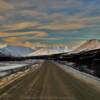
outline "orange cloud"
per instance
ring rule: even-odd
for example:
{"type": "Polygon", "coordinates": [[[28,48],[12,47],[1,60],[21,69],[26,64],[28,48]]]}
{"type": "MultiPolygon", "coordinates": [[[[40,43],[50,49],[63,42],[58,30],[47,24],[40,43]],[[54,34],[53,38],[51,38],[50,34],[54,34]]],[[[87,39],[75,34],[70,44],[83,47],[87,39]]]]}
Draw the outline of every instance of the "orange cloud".
{"type": "Polygon", "coordinates": [[[40,37],[47,36],[47,33],[46,32],[38,31],[33,31],[31,32],[20,32],[10,33],[0,32],[0,37],[10,37],[21,36],[24,35],[22,36],[27,35],[33,35],[35,37],[40,37]]]}
{"type": "Polygon", "coordinates": [[[8,44],[16,46],[20,46],[33,48],[33,43],[29,42],[11,42],[4,44],[0,45],[0,47],[6,46],[6,44],[8,44]]]}
{"type": "Polygon", "coordinates": [[[5,25],[2,25],[1,28],[8,30],[14,30],[18,29],[31,28],[29,27],[33,28],[38,26],[39,24],[40,26],[40,23],[35,21],[31,22],[21,22],[13,23],[5,25]]]}
{"type": "Polygon", "coordinates": [[[45,32],[40,32],[36,34],[35,33],[35,37],[43,37],[47,36],[47,33],[45,32]]]}
{"type": "Polygon", "coordinates": [[[5,33],[1,32],[0,35],[0,37],[4,37],[3,40],[4,43],[15,45],[20,45],[25,46],[26,45],[28,47],[32,46],[32,43],[27,42],[28,40],[36,38],[39,39],[37,38],[42,38],[48,35],[47,34],[46,32],[23,32],[9,33],[5,33]],[[32,36],[29,36],[30,34],[32,36]],[[27,34],[28,36],[26,36],[27,34]],[[23,43],[24,41],[24,45],[23,43]],[[22,36],[21,37],[21,35],[22,35],[22,36]]]}
{"type": "Polygon", "coordinates": [[[10,43],[21,42],[27,40],[27,38],[25,37],[9,37],[2,40],[5,42],[10,43]]]}
{"type": "Polygon", "coordinates": [[[9,3],[4,1],[5,0],[0,0],[0,11],[6,11],[14,9],[14,6],[9,3]]]}
{"type": "Polygon", "coordinates": [[[4,16],[0,16],[0,20],[3,20],[7,18],[4,16]]]}

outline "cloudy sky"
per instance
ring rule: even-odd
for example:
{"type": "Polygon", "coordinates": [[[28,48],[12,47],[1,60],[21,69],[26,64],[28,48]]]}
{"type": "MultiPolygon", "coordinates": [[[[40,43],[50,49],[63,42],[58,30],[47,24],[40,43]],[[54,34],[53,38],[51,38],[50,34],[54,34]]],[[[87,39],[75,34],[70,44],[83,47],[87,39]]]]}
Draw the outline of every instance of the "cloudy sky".
{"type": "Polygon", "coordinates": [[[55,44],[73,44],[73,45],[82,41],[90,39],[100,39],[100,0],[0,0],[0,42],[3,43],[10,43],[8,44],[14,43],[12,44],[19,43],[36,43],[55,44]]]}

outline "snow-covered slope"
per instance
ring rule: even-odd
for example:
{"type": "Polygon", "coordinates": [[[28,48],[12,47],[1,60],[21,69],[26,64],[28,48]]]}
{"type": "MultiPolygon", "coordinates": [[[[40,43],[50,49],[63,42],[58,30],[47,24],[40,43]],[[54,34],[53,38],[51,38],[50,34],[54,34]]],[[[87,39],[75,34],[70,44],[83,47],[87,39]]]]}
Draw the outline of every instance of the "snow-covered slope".
{"type": "Polygon", "coordinates": [[[16,57],[20,56],[24,56],[28,54],[33,52],[34,50],[30,48],[18,46],[14,46],[6,45],[7,46],[0,47],[0,56],[16,56],[16,57]]]}
{"type": "Polygon", "coordinates": [[[74,50],[72,51],[77,52],[84,51],[96,49],[100,48],[100,40],[92,39],[93,40],[89,40],[85,42],[78,47],[74,50]]]}
{"type": "Polygon", "coordinates": [[[32,56],[45,55],[55,54],[59,53],[70,52],[70,48],[69,50],[68,47],[49,47],[47,48],[42,48],[34,52],[29,54],[28,56],[32,56]]]}

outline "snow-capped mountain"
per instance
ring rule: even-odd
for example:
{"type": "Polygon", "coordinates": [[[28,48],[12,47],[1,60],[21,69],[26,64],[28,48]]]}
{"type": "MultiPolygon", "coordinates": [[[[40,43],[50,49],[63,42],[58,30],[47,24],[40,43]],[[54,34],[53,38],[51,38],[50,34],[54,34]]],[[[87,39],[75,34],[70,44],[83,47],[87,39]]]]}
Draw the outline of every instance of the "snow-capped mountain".
{"type": "Polygon", "coordinates": [[[85,42],[78,47],[74,50],[73,51],[75,52],[86,51],[100,48],[100,40],[92,39],[90,40],[89,40],[85,42]]]}
{"type": "Polygon", "coordinates": [[[0,56],[16,56],[17,57],[24,56],[30,53],[34,52],[34,50],[30,48],[18,46],[14,46],[6,45],[5,46],[1,46],[0,49],[0,56]]]}
{"type": "Polygon", "coordinates": [[[59,53],[70,52],[71,50],[66,46],[67,47],[62,47],[58,46],[56,47],[50,47],[42,48],[34,52],[29,54],[28,56],[32,56],[45,55],[55,54],[59,53]]]}

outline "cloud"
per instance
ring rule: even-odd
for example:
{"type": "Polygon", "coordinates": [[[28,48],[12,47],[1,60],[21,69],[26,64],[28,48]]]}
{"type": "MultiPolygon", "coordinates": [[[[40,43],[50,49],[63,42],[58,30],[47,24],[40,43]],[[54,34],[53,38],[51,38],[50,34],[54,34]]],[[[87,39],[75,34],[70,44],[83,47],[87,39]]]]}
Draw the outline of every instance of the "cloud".
{"type": "Polygon", "coordinates": [[[57,40],[61,40],[65,38],[63,37],[47,37],[45,38],[41,38],[44,40],[52,40],[50,41],[54,40],[52,41],[57,40]]]}
{"type": "MultiPolygon", "coordinates": [[[[27,41],[23,42],[23,41],[18,42],[8,41],[10,42],[6,41],[8,42],[4,43],[5,44],[3,45],[8,44],[16,46],[22,46],[27,47],[34,48],[34,47],[33,43],[27,41]]],[[[2,45],[1,44],[1,46],[2,46],[2,45]]]]}
{"type": "MultiPolygon", "coordinates": [[[[100,34],[99,36],[100,28],[99,30],[100,24],[100,0],[0,0],[0,31],[2,31],[0,34],[0,38],[2,38],[7,42],[12,43],[10,44],[17,43],[17,41],[22,43],[25,39],[25,42],[28,41],[39,42],[43,41],[44,42],[49,43],[49,40],[51,44],[55,43],[64,43],[74,39],[78,37],[79,38],[82,40],[82,38],[86,39],[86,38],[90,39],[88,38],[96,37],[99,38],[100,34]],[[66,39],[60,38],[58,37],[64,37],[64,36],[68,37],[66,39]],[[26,32],[24,31],[29,31],[28,30],[32,32],[26,32]],[[36,30],[37,31],[32,31],[32,30],[36,30]],[[18,31],[21,30],[21,32],[18,31]],[[77,32],[74,31],[76,30],[77,32]],[[95,36],[94,35],[95,32],[95,36]]],[[[30,43],[25,43],[26,44],[30,45],[30,43]]]]}
{"type": "Polygon", "coordinates": [[[23,46],[27,47],[34,48],[34,44],[31,42],[25,41],[27,42],[17,43],[18,46],[23,46]]]}
{"type": "Polygon", "coordinates": [[[7,18],[4,16],[0,15],[0,20],[5,20],[7,18]]]}
{"type": "Polygon", "coordinates": [[[20,14],[24,16],[28,16],[39,17],[43,17],[47,15],[47,13],[38,11],[36,10],[22,10],[18,12],[20,13],[20,14]]]}
{"type": "MultiPolygon", "coordinates": [[[[40,29],[44,29],[59,30],[68,30],[77,29],[84,28],[95,25],[98,23],[99,25],[100,21],[100,16],[93,16],[95,17],[90,16],[82,17],[78,16],[74,15],[76,16],[67,16],[62,18],[67,18],[65,20],[61,18],[63,17],[60,18],[59,19],[61,20],[57,22],[55,21],[49,24],[40,26],[40,27],[37,28],[40,29]]],[[[58,16],[55,15],[56,16],[51,16],[55,18],[54,19],[56,19],[56,17],[58,17],[58,16]]],[[[59,14],[59,16],[59,18],[60,16],[59,14]]]]}
{"type": "Polygon", "coordinates": [[[47,24],[43,24],[37,21],[27,22],[29,21],[25,22],[19,22],[3,25],[1,25],[1,30],[6,30],[4,31],[8,30],[12,30],[25,29],[29,28],[36,29],[44,29],[59,30],[67,30],[78,29],[93,25],[94,24],[100,23],[100,16],[93,16],[95,17],[89,16],[84,17],[82,16],[76,16],[78,15],[72,16],[65,16],[59,13],[54,13],[56,14],[53,14],[49,16],[50,15],[43,17],[48,20],[52,20],[52,22],[48,22],[47,24]]]}
{"type": "Polygon", "coordinates": [[[9,33],[0,33],[0,37],[1,37],[3,43],[11,44],[16,45],[20,45],[25,46],[25,44],[28,48],[30,44],[31,47],[32,46],[32,42],[31,44],[29,43],[28,42],[28,41],[36,39],[40,39],[46,37],[47,35],[47,33],[45,32],[40,32],[36,31],[38,32],[23,32],[9,33]],[[24,45],[23,43],[24,41],[24,45]]]}
{"type": "Polygon", "coordinates": [[[1,25],[1,28],[5,30],[14,30],[18,29],[31,28],[37,27],[37,26],[41,24],[35,21],[32,22],[18,22],[5,25],[1,25]]]}
{"type": "Polygon", "coordinates": [[[74,7],[72,8],[76,7],[80,7],[82,4],[82,2],[81,1],[73,0],[53,0],[55,1],[51,2],[53,4],[51,4],[53,8],[59,9],[62,8],[71,7],[69,8],[74,7]]]}
{"type": "Polygon", "coordinates": [[[3,0],[0,0],[0,12],[11,10],[15,9],[13,8],[15,7],[11,4],[3,0]]]}
{"type": "Polygon", "coordinates": [[[35,36],[36,37],[43,37],[47,36],[47,33],[45,32],[38,32],[40,33],[36,33],[35,36]]]}
{"type": "MultiPolygon", "coordinates": [[[[87,0],[88,1],[76,0],[53,0],[47,1],[43,0],[39,1],[41,0],[15,0],[14,2],[11,0],[10,0],[7,2],[1,0],[1,2],[6,3],[15,8],[12,13],[6,13],[6,17],[8,17],[8,21],[7,19],[4,25],[3,23],[0,27],[2,31],[7,30],[19,29],[32,27],[35,28],[45,26],[44,24],[45,22],[49,25],[52,22],[57,23],[55,22],[64,23],[68,23],[73,21],[77,21],[77,23],[79,23],[78,20],[82,21],[84,19],[79,19],[72,16],[83,17],[87,17],[83,15],[85,15],[89,14],[91,12],[95,13],[95,10],[100,9],[100,7],[96,4],[98,4],[98,2],[94,3],[87,0]],[[60,11],[58,13],[52,11],[56,9],[60,11]],[[66,9],[61,9],[64,8],[66,9]],[[35,20],[37,21],[34,21],[35,20]]],[[[97,1],[99,0],[95,0],[97,1]]],[[[73,28],[73,25],[72,26],[73,28]]]]}
{"type": "Polygon", "coordinates": [[[48,25],[43,25],[45,26],[38,27],[38,29],[45,29],[58,30],[66,30],[79,29],[86,26],[85,25],[84,23],[74,22],[70,22],[72,23],[52,23],[48,25]]]}
{"type": "Polygon", "coordinates": [[[33,36],[32,35],[35,37],[43,37],[49,35],[45,32],[39,31],[33,31],[29,32],[16,32],[12,33],[0,32],[0,37],[2,38],[6,37],[4,38],[9,37],[15,37],[18,36],[16,37],[25,36],[31,36],[29,35],[33,36]]]}
{"type": "Polygon", "coordinates": [[[21,42],[27,40],[27,38],[25,37],[6,37],[8,38],[4,38],[3,41],[7,43],[12,43],[21,42]]]}

